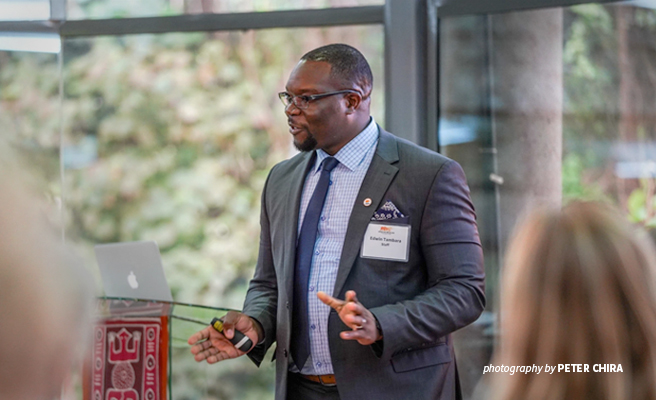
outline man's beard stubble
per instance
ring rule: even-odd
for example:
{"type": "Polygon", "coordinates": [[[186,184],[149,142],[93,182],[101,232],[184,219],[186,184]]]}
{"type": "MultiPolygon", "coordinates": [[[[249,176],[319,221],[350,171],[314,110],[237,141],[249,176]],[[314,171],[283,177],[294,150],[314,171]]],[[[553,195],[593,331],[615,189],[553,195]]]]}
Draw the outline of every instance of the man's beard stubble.
{"type": "Polygon", "coordinates": [[[301,143],[297,143],[296,141],[293,142],[296,149],[302,152],[309,152],[315,149],[318,143],[315,138],[312,134],[308,132],[306,139],[302,142],[301,143]]]}

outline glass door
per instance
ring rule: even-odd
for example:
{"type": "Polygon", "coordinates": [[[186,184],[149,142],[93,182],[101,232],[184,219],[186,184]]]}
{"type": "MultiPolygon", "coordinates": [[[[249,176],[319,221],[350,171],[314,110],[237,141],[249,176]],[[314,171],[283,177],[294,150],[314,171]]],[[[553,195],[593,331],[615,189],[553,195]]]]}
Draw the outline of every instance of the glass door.
{"type": "Polygon", "coordinates": [[[479,321],[458,334],[459,367],[466,395],[471,396],[482,373],[483,365],[489,364],[496,329],[494,324],[498,300],[498,277],[504,250],[514,226],[524,213],[540,205],[556,205],[576,199],[594,200],[612,203],[623,211],[627,219],[651,229],[656,226],[656,13],[648,2],[629,2],[616,4],[588,4],[508,12],[445,16],[440,19],[439,125],[438,140],[441,152],[461,163],[467,174],[478,216],[479,227],[486,257],[488,309],[479,321]]]}

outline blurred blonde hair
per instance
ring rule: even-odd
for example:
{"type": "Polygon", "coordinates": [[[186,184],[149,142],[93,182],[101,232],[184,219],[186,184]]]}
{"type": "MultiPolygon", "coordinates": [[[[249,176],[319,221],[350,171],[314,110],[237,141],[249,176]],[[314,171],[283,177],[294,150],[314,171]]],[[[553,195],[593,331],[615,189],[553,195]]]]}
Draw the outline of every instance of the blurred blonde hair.
{"type": "Polygon", "coordinates": [[[508,250],[501,290],[501,333],[494,365],[528,365],[589,364],[590,372],[531,373],[495,374],[494,399],[529,399],[533,400],[562,399],[656,399],[656,257],[653,244],[645,232],[631,225],[610,208],[601,204],[574,202],[560,210],[545,210],[532,214],[517,229],[508,250]],[[623,373],[593,372],[593,364],[621,364],[623,373]]]}
{"type": "Polygon", "coordinates": [[[58,398],[61,390],[62,383],[71,369],[79,346],[84,344],[90,332],[89,327],[93,294],[93,284],[79,262],[67,252],[55,230],[48,224],[42,212],[42,206],[20,181],[20,174],[3,167],[0,173],[0,399],[20,400],[24,399],[35,400],[58,398]]]}

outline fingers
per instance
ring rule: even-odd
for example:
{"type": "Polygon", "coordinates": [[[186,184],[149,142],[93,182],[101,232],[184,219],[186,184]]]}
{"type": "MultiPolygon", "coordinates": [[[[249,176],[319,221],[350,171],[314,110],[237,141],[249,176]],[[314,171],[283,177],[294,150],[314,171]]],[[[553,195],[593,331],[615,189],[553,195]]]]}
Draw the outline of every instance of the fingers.
{"type": "Polygon", "coordinates": [[[207,327],[197,332],[189,337],[188,342],[188,344],[193,345],[199,342],[210,338],[210,334],[209,329],[212,329],[209,327],[207,327]]]}
{"type": "Polygon", "coordinates": [[[190,350],[192,354],[196,355],[212,347],[212,345],[211,341],[203,341],[201,342],[196,344],[192,346],[190,350]]]}
{"type": "Polygon", "coordinates": [[[345,303],[347,302],[339,300],[325,293],[325,292],[320,291],[318,292],[317,293],[317,297],[325,304],[336,310],[336,311],[340,312],[345,303]]]}
{"type": "Polygon", "coordinates": [[[230,311],[222,318],[223,324],[223,332],[227,339],[232,339],[234,336],[234,330],[238,324],[243,314],[234,311],[230,311]]]}
{"type": "Polygon", "coordinates": [[[352,290],[350,290],[346,292],[345,297],[345,301],[348,302],[353,302],[357,303],[358,302],[356,294],[356,292],[352,290]]]}
{"type": "Polygon", "coordinates": [[[318,298],[325,304],[335,309],[343,323],[353,331],[342,332],[342,338],[346,340],[357,340],[363,344],[369,344],[375,342],[376,331],[375,324],[375,319],[371,313],[359,302],[355,291],[350,290],[345,293],[345,301],[339,300],[323,292],[317,292],[318,298]]]}
{"type": "Polygon", "coordinates": [[[340,337],[345,340],[361,340],[366,338],[367,337],[367,333],[365,328],[363,327],[362,329],[358,330],[348,331],[344,331],[340,333],[340,337]]]}
{"type": "Polygon", "coordinates": [[[340,333],[340,337],[344,340],[356,340],[359,344],[364,345],[369,345],[375,343],[376,340],[375,325],[372,330],[371,324],[368,320],[366,325],[362,325],[361,329],[358,329],[350,331],[344,331],[340,333]]]}
{"type": "Polygon", "coordinates": [[[211,364],[218,362],[224,359],[237,357],[239,354],[232,344],[227,340],[225,336],[217,331],[212,327],[209,326],[189,336],[188,343],[193,346],[189,349],[197,362],[206,361],[211,364]]]}
{"type": "Polygon", "coordinates": [[[223,325],[222,333],[210,326],[194,334],[188,339],[188,343],[192,346],[190,350],[193,355],[195,360],[199,362],[203,361],[212,364],[228,359],[242,356],[245,352],[238,350],[230,340],[234,337],[235,329],[240,331],[249,337],[254,344],[258,343],[259,334],[255,327],[254,321],[246,315],[235,311],[231,311],[221,318],[223,325]]]}
{"type": "Polygon", "coordinates": [[[320,300],[325,304],[335,309],[338,313],[341,319],[347,326],[353,330],[361,330],[367,322],[366,317],[362,315],[367,311],[362,304],[358,302],[356,291],[350,290],[345,293],[345,300],[343,301],[330,296],[324,292],[318,292],[317,295],[320,300]]]}
{"type": "Polygon", "coordinates": [[[197,362],[205,361],[209,364],[213,364],[225,360],[239,357],[242,353],[238,352],[234,347],[227,347],[223,350],[219,350],[219,349],[215,347],[211,347],[195,355],[194,358],[197,362]]]}
{"type": "Polygon", "coordinates": [[[241,355],[242,354],[237,353],[236,348],[235,351],[222,351],[212,355],[206,358],[206,362],[209,364],[213,364],[229,359],[235,358],[241,355]]]}
{"type": "Polygon", "coordinates": [[[192,345],[190,352],[196,357],[194,357],[197,361],[201,361],[212,355],[216,354],[224,348],[231,346],[231,343],[220,333],[211,327],[208,327],[194,334],[188,339],[188,343],[192,345]]]}
{"type": "Polygon", "coordinates": [[[235,336],[235,329],[246,335],[252,340],[254,344],[259,342],[259,339],[263,333],[261,330],[256,327],[256,322],[248,316],[236,311],[230,311],[222,318],[223,324],[223,332],[226,338],[231,339],[235,336]]]}
{"type": "Polygon", "coordinates": [[[340,333],[340,337],[345,340],[354,340],[363,345],[368,345],[377,341],[378,332],[375,323],[375,318],[372,313],[360,304],[353,303],[349,303],[345,308],[357,310],[358,314],[351,314],[343,318],[343,320],[348,327],[352,329],[351,331],[344,331],[340,333]]]}
{"type": "Polygon", "coordinates": [[[210,356],[219,353],[219,349],[212,345],[211,341],[207,340],[208,341],[201,342],[195,345],[191,349],[191,353],[193,354],[196,361],[202,361],[206,359],[210,356]]]}
{"type": "Polygon", "coordinates": [[[361,307],[355,308],[350,306],[350,305],[345,308],[354,308],[356,311],[351,311],[343,316],[342,320],[349,328],[354,329],[361,329],[361,327],[367,324],[367,320],[363,313],[365,309],[361,307]]]}
{"type": "Polygon", "coordinates": [[[218,332],[214,331],[209,339],[197,342],[192,346],[190,350],[197,362],[205,361],[211,364],[231,358],[235,358],[244,354],[244,353],[235,348],[233,344],[224,336],[218,332]]]}

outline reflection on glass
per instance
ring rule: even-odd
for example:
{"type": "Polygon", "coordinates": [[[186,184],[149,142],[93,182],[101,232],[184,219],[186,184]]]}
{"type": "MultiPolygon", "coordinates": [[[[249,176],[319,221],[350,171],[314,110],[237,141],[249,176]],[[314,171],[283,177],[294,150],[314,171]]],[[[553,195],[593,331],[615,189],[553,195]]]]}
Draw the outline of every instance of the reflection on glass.
{"type": "Polygon", "coordinates": [[[462,375],[465,394],[471,393],[490,354],[494,332],[493,317],[497,302],[497,277],[509,235],[522,213],[540,204],[556,205],[574,199],[596,200],[612,203],[624,211],[628,219],[649,228],[656,228],[656,114],[656,10],[628,6],[604,6],[591,4],[561,9],[538,10],[483,16],[471,16],[445,19],[441,27],[441,115],[439,138],[442,152],[462,163],[467,173],[479,218],[479,227],[486,257],[489,312],[482,319],[461,333],[459,351],[470,365],[465,365],[472,373],[462,375]]]}
{"type": "Polygon", "coordinates": [[[22,33],[4,32],[0,34],[0,50],[7,51],[33,52],[42,53],[51,53],[56,54],[60,52],[61,46],[61,40],[58,34],[26,33],[22,33]]]}
{"type": "Polygon", "coordinates": [[[35,192],[47,200],[51,207],[45,212],[54,224],[60,224],[61,186],[59,159],[60,127],[59,120],[59,75],[56,54],[49,54],[0,51],[0,125],[3,129],[0,139],[0,167],[12,166],[24,172],[35,192]]]}
{"type": "Polygon", "coordinates": [[[373,5],[383,5],[385,0],[142,0],[138,1],[128,0],[68,0],[68,19],[97,19],[160,16],[213,13],[251,12],[275,11],[297,9],[313,9],[337,7],[351,7],[373,5]]]}
{"type": "Polygon", "coordinates": [[[609,6],[574,7],[570,12],[571,24],[569,38],[564,51],[566,103],[565,110],[563,169],[564,198],[588,198],[609,201],[623,209],[632,221],[650,228],[656,228],[656,204],[654,197],[656,119],[656,45],[656,10],[631,7],[609,6]],[[589,47],[580,45],[589,42],[589,47]]]}
{"type": "Polygon", "coordinates": [[[27,21],[46,20],[50,19],[50,0],[0,0],[0,21],[27,21]]]}

